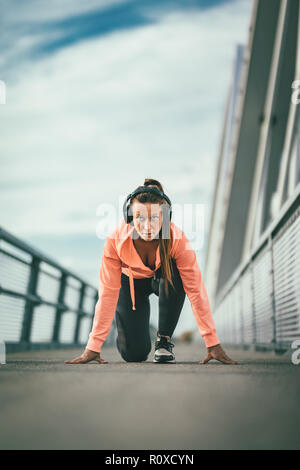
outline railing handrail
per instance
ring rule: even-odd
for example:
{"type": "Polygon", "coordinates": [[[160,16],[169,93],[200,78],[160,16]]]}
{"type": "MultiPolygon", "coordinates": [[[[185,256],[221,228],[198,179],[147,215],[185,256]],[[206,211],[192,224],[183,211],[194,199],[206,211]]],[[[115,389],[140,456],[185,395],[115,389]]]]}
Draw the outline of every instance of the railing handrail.
{"type": "Polygon", "coordinates": [[[32,256],[40,260],[57,269],[61,272],[75,279],[89,287],[95,291],[96,287],[92,285],[81,277],[75,273],[70,270],[66,269],[53,259],[45,254],[29,245],[28,243],[23,241],[9,232],[4,229],[4,228],[0,226],[0,240],[2,239],[32,256]]]}

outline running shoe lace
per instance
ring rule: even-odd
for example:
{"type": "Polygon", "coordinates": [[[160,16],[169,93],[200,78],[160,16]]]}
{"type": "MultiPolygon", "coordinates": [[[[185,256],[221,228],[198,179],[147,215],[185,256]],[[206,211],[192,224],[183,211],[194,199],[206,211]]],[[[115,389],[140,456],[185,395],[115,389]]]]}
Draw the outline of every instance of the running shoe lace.
{"type": "Polygon", "coordinates": [[[172,349],[174,346],[174,344],[173,343],[168,341],[167,338],[163,337],[161,337],[160,340],[156,341],[155,348],[156,349],[164,348],[165,349],[172,353],[172,349]]]}

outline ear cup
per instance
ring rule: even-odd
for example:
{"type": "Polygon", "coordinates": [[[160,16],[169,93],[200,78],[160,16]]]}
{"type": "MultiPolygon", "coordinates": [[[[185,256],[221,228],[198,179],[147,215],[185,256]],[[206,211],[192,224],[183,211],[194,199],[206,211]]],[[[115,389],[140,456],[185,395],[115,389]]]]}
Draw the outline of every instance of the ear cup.
{"type": "Polygon", "coordinates": [[[133,217],[129,215],[130,200],[129,196],[128,196],[123,205],[123,216],[126,223],[131,223],[133,219],[133,217]]]}
{"type": "Polygon", "coordinates": [[[127,216],[128,224],[129,222],[132,226],[133,224],[133,216],[129,214],[130,210],[130,205],[128,205],[127,208],[127,216]]]}
{"type": "Polygon", "coordinates": [[[124,218],[126,223],[127,223],[133,224],[133,216],[129,214],[130,210],[130,205],[129,201],[126,201],[125,210],[123,211],[124,213],[124,218]]]}

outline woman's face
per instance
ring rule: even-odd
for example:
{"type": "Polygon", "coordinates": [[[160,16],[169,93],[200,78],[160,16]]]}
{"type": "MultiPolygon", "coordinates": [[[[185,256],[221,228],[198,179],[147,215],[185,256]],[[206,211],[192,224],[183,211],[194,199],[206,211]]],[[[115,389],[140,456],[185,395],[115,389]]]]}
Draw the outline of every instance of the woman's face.
{"type": "Polygon", "coordinates": [[[131,205],[133,217],[133,222],[135,229],[141,238],[146,241],[150,241],[156,238],[158,239],[160,237],[158,235],[162,225],[162,214],[161,205],[158,203],[141,203],[137,201],[133,201],[131,205]]]}

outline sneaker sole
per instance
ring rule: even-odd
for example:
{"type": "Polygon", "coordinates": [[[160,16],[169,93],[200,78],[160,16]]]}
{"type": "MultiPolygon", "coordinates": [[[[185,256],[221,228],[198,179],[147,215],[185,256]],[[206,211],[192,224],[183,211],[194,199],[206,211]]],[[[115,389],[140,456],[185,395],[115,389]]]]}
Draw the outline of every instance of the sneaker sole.
{"type": "Polygon", "coordinates": [[[172,358],[172,359],[167,356],[162,356],[158,358],[154,357],[153,362],[156,363],[176,363],[176,362],[175,358],[172,358]]]}

